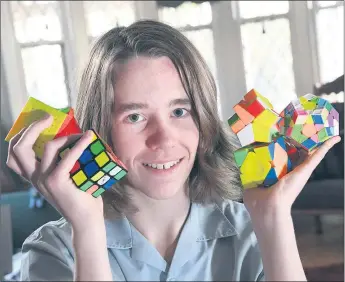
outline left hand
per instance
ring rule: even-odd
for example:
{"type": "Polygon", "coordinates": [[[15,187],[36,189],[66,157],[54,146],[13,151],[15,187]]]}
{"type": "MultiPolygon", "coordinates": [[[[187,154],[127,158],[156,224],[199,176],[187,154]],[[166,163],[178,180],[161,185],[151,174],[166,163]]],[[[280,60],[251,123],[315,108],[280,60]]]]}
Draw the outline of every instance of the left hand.
{"type": "Polygon", "coordinates": [[[335,136],[328,140],[317,149],[311,152],[303,162],[292,171],[279,180],[277,183],[267,188],[260,187],[256,188],[245,189],[244,194],[244,203],[253,220],[260,217],[279,213],[278,214],[290,215],[292,206],[295,200],[300,193],[310,177],[312,173],[330,149],[341,140],[340,136],[335,136]]]}

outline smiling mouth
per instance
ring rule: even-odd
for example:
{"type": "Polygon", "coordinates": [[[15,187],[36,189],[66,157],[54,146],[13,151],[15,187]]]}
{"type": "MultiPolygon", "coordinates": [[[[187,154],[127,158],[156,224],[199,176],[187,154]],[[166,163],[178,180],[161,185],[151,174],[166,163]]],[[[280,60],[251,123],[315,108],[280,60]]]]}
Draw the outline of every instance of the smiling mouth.
{"type": "Polygon", "coordinates": [[[174,161],[173,161],[162,163],[144,163],[142,164],[146,167],[149,167],[153,169],[160,170],[166,170],[170,169],[174,167],[181,162],[182,158],[174,161]]]}

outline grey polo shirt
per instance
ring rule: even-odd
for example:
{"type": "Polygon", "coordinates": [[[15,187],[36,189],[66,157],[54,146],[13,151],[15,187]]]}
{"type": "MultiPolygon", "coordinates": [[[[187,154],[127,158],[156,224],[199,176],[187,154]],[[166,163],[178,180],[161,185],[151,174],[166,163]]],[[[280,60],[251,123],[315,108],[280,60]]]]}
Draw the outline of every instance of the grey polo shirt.
{"type": "MultiPolygon", "coordinates": [[[[134,226],[125,218],[113,220],[106,220],[106,229],[108,253],[114,281],[238,281],[264,281],[262,261],[256,237],[253,231],[249,215],[243,204],[231,201],[226,201],[207,205],[192,203],[191,210],[183,228],[170,266],[158,252],[134,226]]],[[[57,221],[50,222],[42,226],[27,238],[22,247],[23,257],[21,271],[21,279],[25,281],[34,280],[73,280],[74,264],[74,253],[71,238],[71,225],[63,218],[57,221]]]]}

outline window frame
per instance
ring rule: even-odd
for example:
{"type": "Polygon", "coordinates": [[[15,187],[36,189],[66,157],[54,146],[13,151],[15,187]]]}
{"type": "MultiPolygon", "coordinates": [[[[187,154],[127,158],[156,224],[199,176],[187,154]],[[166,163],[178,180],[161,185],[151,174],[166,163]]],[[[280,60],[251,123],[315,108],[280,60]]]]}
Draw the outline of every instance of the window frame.
{"type": "MultiPolygon", "coordinates": [[[[244,23],[263,21],[281,18],[288,18],[290,26],[291,43],[296,94],[300,96],[313,91],[313,86],[320,81],[320,69],[317,40],[316,21],[316,15],[319,10],[343,6],[343,1],[338,1],[334,5],[327,7],[308,7],[308,1],[289,1],[289,12],[285,14],[262,16],[254,18],[239,18],[239,1],[217,1],[211,3],[212,13],[212,24],[193,27],[187,26],[179,29],[183,32],[188,31],[195,31],[207,28],[212,30],[213,34],[215,61],[221,108],[221,118],[225,120],[234,113],[232,107],[242,98],[246,90],[246,86],[240,27],[244,23]]],[[[72,107],[74,107],[77,94],[76,80],[79,76],[78,72],[85,64],[89,49],[89,39],[87,35],[83,1],[60,1],[61,9],[61,18],[63,37],[63,54],[66,80],[69,81],[66,85],[72,107]]],[[[12,114],[12,121],[16,118],[27,99],[25,80],[19,45],[15,37],[12,17],[8,1],[1,1],[1,35],[2,63],[5,71],[6,91],[10,97],[9,101],[12,114]]],[[[151,19],[158,20],[158,7],[155,1],[135,1],[135,8],[136,20],[143,19],[151,19]]]]}

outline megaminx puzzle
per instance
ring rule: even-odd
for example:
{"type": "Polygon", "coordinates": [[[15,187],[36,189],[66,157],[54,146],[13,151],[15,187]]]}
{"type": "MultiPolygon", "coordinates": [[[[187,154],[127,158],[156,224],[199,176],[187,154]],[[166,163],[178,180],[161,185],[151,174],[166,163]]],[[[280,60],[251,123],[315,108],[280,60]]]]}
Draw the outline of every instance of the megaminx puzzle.
{"type": "Polygon", "coordinates": [[[303,96],[289,103],[285,109],[279,114],[275,112],[272,105],[269,100],[253,89],[244,96],[240,102],[233,107],[235,114],[228,119],[228,123],[233,132],[236,133],[242,147],[234,152],[235,159],[236,163],[240,170],[241,181],[244,188],[252,188],[260,186],[268,187],[274,184],[285,175],[293,169],[291,160],[302,150],[309,152],[318,147],[324,142],[333,136],[339,135],[339,114],[329,102],[322,98],[309,94],[303,96]]]}

